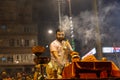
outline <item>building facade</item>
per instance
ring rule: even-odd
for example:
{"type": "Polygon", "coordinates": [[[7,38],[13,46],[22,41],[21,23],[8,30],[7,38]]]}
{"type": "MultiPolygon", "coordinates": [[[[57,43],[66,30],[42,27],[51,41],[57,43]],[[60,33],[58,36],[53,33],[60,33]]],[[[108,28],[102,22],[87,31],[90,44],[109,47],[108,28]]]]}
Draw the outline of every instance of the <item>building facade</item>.
{"type": "Polygon", "coordinates": [[[17,70],[19,71],[32,70],[32,69],[34,65],[33,58],[34,60],[34,55],[32,53],[31,48],[36,45],[38,45],[38,37],[37,24],[34,23],[32,17],[33,13],[32,15],[33,5],[32,0],[1,0],[0,3],[0,71],[6,70],[11,71],[17,71],[17,70]]]}

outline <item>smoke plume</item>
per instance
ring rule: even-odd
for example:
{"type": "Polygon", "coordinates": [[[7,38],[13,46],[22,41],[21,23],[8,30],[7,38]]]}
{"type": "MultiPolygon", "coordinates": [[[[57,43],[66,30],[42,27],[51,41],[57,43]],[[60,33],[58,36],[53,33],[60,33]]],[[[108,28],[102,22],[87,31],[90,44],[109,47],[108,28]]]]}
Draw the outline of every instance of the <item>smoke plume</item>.
{"type": "MultiPolygon", "coordinates": [[[[99,1],[99,2],[97,6],[98,6],[98,22],[100,34],[101,42],[103,46],[112,46],[114,42],[115,43],[119,46],[118,44],[120,43],[118,43],[120,40],[119,36],[120,28],[119,30],[120,21],[119,23],[120,19],[119,12],[120,14],[120,8],[119,3],[118,3],[115,1],[111,3],[106,4],[105,5],[103,0],[99,1]]],[[[96,34],[96,17],[94,10],[85,10],[87,11],[83,11],[81,12],[80,10],[80,14],[76,16],[73,16],[72,22],[73,20],[74,31],[75,39],[82,41],[82,46],[87,45],[91,46],[89,47],[93,47],[95,46],[96,34]]],[[[68,16],[64,16],[62,21],[63,29],[67,32],[67,36],[70,36],[70,21],[68,16]]],[[[98,35],[97,37],[99,37],[98,35]]]]}

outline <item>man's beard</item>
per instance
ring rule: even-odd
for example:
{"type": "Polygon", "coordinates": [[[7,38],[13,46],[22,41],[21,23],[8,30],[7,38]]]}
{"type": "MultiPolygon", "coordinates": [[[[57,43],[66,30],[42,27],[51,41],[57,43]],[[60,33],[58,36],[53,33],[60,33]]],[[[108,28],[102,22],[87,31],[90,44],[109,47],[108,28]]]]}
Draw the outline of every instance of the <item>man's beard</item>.
{"type": "Polygon", "coordinates": [[[63,42],[64,38],[57,38],[57,40],[61,42],[62,40],[63,42]]]}

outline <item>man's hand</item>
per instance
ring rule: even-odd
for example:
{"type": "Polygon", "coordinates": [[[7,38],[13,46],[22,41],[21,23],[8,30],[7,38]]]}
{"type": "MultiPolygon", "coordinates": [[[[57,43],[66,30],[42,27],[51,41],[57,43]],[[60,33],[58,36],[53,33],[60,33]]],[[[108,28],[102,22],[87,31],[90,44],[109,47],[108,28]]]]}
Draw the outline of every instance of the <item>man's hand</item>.
{"type": "Polygon", "coordinates": [[[59,60],[61,59],[57,59],[58,65],[63,67],[64,65],[64,63],[59,60]]]}

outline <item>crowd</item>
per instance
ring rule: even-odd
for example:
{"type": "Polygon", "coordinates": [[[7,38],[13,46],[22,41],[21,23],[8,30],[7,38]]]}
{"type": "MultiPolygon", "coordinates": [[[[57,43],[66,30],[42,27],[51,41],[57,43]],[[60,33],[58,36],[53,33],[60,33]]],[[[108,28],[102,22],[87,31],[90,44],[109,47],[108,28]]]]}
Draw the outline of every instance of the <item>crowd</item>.
{"type": "Polygon", "coordinates": [[[33,80],[33,74],[27,74],[22,72],[10,73],[12,74],[5,72],[7,71],[2,71],[0,75],[0,80],[33,80]],[[14,74],[14,75],[13,76],[13,74],[14,74]]]}

